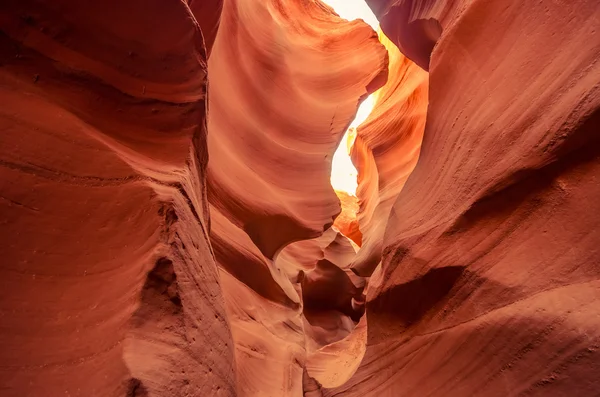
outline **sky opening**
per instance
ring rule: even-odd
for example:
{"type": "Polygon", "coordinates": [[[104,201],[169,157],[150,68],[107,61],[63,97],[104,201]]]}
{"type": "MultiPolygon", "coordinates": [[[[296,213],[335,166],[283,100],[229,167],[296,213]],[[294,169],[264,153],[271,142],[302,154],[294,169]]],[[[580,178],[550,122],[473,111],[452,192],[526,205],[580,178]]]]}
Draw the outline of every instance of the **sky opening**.
{"type": "MultiPolygon", "coordinates": [[[[357,182],[358,173],[351,160],[350,155],[350,151],[356,137],[356,128],[366,120],[373,108],[375,100],[372,94],[361,103],[355,118],[346,132],[334,154],[332,162],[331,183],[334,190],[345,192],[352,196],[356,196],[357,182]]],[[[361,19],[371,26],[377,32],[379,28],[379,24],[377,19],[369,7],[364,0],[320,0],[324,3],[332,7],[339,16],[345,19],[350,20],[361,19]]]]}

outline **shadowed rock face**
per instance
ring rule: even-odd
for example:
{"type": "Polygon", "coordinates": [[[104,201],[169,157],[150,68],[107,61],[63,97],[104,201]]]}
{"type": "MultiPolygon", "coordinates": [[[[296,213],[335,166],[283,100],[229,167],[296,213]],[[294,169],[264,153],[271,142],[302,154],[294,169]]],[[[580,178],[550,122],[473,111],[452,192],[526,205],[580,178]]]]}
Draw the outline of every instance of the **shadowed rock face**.
{"type": "MultiPolygon", "coordinates": [[[[597,29],[600,11],[596,1],[578,1],[566,9],[557,3],[413,1],[408,21],[438,18],[444,30],[431,54],[428,118],[418,163],[392,208],[385,233],[382,265],[371,278],[367,298],[368,338],[366,352],[360,368],[345,385],[325,395],[363,396],[368,395],[594,395],[599,385],[592,373],[598,370],[598,300],[600,296],[598,242],[598,133],[598,118],[600,69],[595,61],[600,53],[597,29]]],[[[397,33],[408,27],[385,10],[379,15],[383,27],[398,24],[397,33]]],[[[401,46],[412,38],[400,35],[389,37],[401,46]]],[[[399,8],[412,2],[399,2],[399,8]]],[[[406,53],[419,63],[419,57],[406,53]]]]}
{"type": "Polygon", "coordinates": [[[0,144],[0,395],[5,396],[415,396],[596,395],[600,368],[600,200],[600,66],[600,7],[597,1],[544,2],[463,0],[367,0],[382,24],[379,36],[362,21],[344,21],[317,0],[188,0],[112,0],[94,3],[68,0],[6,0],[0,7],[0,144]],[[360,101],[378,89],[371,116],[359,127],[351,155],[359,173],[357,198],[341,196],[353,213],[336,219],[341,205],[329,182],[332,156],[360,101]]]}
{"type": "Polygon", "coordinates": [[[470,4],[473,0],[403,0],[399,1],[385,0],[365,0],[377,16],[382,30],[398,47],[403,54],[425,70],[429,70],[431,54],[443,31],[443,27],[453,19],[459,11],[470,4]]]}
{"type": "Polygon", "coordinates": [[[189,8],[183,2],[118,0],[94,3],[71,1],[5,1],[0,8],[0,130],[0,223],[2,270],[0,285],[0,393],[4,396],[100,396],[235,395],[234,350],[217,273],[208,238],[208,204],[205,196],[207,155],[206,136],[206,41],[189,8]]]}

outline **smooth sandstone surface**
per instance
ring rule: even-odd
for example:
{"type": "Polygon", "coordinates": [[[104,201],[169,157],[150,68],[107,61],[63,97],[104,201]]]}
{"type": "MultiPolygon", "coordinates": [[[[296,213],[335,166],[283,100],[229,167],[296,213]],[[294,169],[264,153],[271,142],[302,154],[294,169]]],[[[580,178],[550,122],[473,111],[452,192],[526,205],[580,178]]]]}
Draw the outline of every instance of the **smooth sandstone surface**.
{"type": "Polygon", "coordinates": [[[206,198],[206,53],[203,35],[189,8],[182,2],[121,0],[97,2],[53,1],[4,1],[0,7],[0,129],[0,223],[2,270],[0,285],[0,392],[2,396],[100,396],[235,395],[234,349],[208,234],[208,204],[206,198]]]}
{"type": "Polygon", "coordinates": [[[382,25],[378,36],[364,21],[344,21],[319,0],[112,0],[94,3],[69,0],[7,0],[0,4],[0,290],[0,396],[259,396],[595,396],[600,388],[600,111],[600,6],[596,0],[517,1],[465,0],[367,0],[382,25]],[[334,191],[329,182],[333,154],[361,101],[375,91],[375,106],[369,118],[357,128],[351,155],[359,174],[357,197],[334,191]]]}
{"type": "Polygon", "coordinates": [[[329,182],[332,155],[351,121],[361,100],[386,82],[388,54],[378,41],[375,32],[362,21],[344,22],[318,1],[306,0],[297,2],[244,0],[230,0],[225,2],[218,33],[209,62],[210,83],[209,120],[209,195],[211,204],[250,236],[253,242],[267,258],[272,259],[283,246],[295,241],[317,237],[331,225],[340,211],[340,204],[329,182]]]}
{"type": "Polygon", "coordinates": [[[357,192],[359,208],[357,219],[362,237],[361,248],[351,266],[356,273],[365,277],[370,276],[380,262],[383,248],[383,239],[392,206],[417,163],[424,131],[428,102],[428,73],[402,54],[384,33],[380,32],[378,37],[389,53],[389,78],[385,85],[375,93],[375,105],[369,117],[358,129],[357,137],[351,152],[351,156],[359,171],[357,192]]]}
{"type": "Polygon", "coordinates": [[[326,258],[325,252],[339,234],[329,227],[340,212],[340,203],[329,181],[333,154],[361,101],[385,82],[387,77],[388,56],[373,30],[362,21],[347,22],[334,15],[329,8],[317,1],[245,0],[225,0],[219,29],[209,61],[209,137],[208,195],[211,209],[211,240],[221,272],[221,279],[236,348],[236,364],[240,396],[302,396],[307,354],[330,342],[342,339],[350,333],[359,319],[352,308],[351,298],[362,295],[341,266],[349,265],[356,249],[341,234],[345,261],[335,264],[326,258]]]}

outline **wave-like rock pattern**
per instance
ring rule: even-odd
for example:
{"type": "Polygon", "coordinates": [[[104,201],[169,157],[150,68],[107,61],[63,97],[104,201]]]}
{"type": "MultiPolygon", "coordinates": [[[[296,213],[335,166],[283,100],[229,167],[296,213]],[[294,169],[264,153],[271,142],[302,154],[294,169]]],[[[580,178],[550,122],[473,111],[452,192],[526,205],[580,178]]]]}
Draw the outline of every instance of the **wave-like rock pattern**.
{"type": "Polygon", "coordinates": [[[160,0],[111,0],[102,2],[6,0],[0,7],[0,130],[0,224],[2,268],[0,287],[0,392],[4,396],[104,396],[235,395],[234,351],[217,272],[208,239],[208,205],[205,193],[206,145],[206,52],[201,29],[186,3],[160,0]]]}
{"type": "MultiPolygon", "coordinates": [[[[599,3],[585,0],[569,3],[472,1],[459,16],[447,24],[431,55],[429,105],[420,159],[392,210],[385,235],[382,267],[372,275],[367,300],[368,338],[365,358],[353,378],[342,387],[325,392],[331,396],[498,395],[596,395],[598,388],[599,307],[600,287],[599,184],[600,72],[599,3]]],[[[412,1],[413,9],[429,8],[451,14],[450,2],[412,1]]],[[[406,21],[386,15],[382,24],[398,24],[398,32],[406,32],[406,21]]],[[[411,39],[400,35],[399,42],[411,39]]]]}
{"type": "Polygon", "coordinates": [[[357,217],[360,207],[358,198],[345,192],[336,190],[336,194],[340,200],[341,208],[341,212],[334,222],[333,227],[350,239],[358,246],[362,246],[362,234],[357,217]]]}
{"type": "Polygon", "coordinates": [[[425,70],[429,70],[431,54],[446,27],[452,26],[462,14],[475,0],[365,0],[379,20],[381,29],[397,46],[403,54],[425,70]]]}
{"type": "MultiPolygon", "coordinates": [[[[211,209],[211,239],[221,271],[221,279],[236,348],[236,364],[240,396],[302,396],[308,344],[316,349],[329,341],[343,339],[354,328],[352,296],[361,294],[344,270],[325,258],[324,252],[335,238],[329,228],[340,211],[340,203],[329,182],[332,156],[361,101],[384,83],[387,75],[388,57],[375,32],[362,21],[344,22],[319,2],[311,0],[295,1],[225,0],[219,29],[209,61],[209,149],[208,192],[211,209]],[[327,291],[333,284],[347,291],[342,298],[335,296],[338,290],[327,291]]],[[[345,237],[339,236],[348,242],[343,247],[351,255],[333,254],[349,263],[355,249],[345,237]]]]}
{"type": "Polygon", "coordinates": [[[387,53],[379,43],[375,32],[361,21],[343,23],[319,2],[308,0],[296,2],[287,1],[227,0],[224,6],[219,30],[209,63],[210,78],[209,149],[210,154],[209,183],[211,204],[235,224],[244,230],[267,258],[273,259],[277,251],[290,242],[317,237],[329,226],[340,211],[340,204],[329,182],[332,154],[353,117],[361,100],[384,83],[387,73],[387,53]]]}
{"type": "Polygon", "coordinates": [[[332,154],[361,99],[384,84],[388,74],[388,56],[373,31],[360,21],[343,22],[317,0],[7,0],[0,7],[0,394],[4,396],[464,396],[473,395],[597,395],[600,344],[600,6],[594,1],[370,0],[386,36],[390,70],[371,117],[359,128],[352,155],[359,172],[359,231],[351,215],[336,224],[363,248],[331,226],[341,207],[328,181],[332,154]]]}
{"type": "Polygon", "coordinates": [[[381,261],[383,238],[391,209],[418,160],[425,124],[428,102],[428,73],[406,57],[399,50],[381,31],[380,40],[389,52],[389,78],[386,84],[374,94],[376,98],[374,108],[366,121],[358,127],[356,140],[350,153],[359,173],[357,193],[359,200],[358,222],[362,236],[362,246],[352,265],[353,270],[361,276],[369,277],[381,261]]]}

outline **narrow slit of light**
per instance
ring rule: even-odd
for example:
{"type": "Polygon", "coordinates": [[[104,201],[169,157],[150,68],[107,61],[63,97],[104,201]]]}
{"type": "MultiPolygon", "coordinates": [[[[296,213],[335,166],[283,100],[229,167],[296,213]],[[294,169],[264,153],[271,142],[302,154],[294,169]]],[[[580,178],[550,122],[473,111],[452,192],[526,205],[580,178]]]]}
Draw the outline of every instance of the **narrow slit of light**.
{"type": "MultiPolygon", "coordinates": [[[[334,154],[332,161],[331,184],[335,191],[342,191],[352,196],[356,196],[357,182],[358,173],[350,157],[350,151],[356,137],[356,128],[365,121],[373,109],[374,103],[374,97],[371,95],[362,102],[358,110],[355,118],[341,140],[340,144],[334,154]]],[[[320,0],[324,3],[330,6],[342,18],[349,20],[361,19],[371,26],[377,32],[379,28],[379,24],[377,19],[369,7],[364,0],[320,0]]]]}

